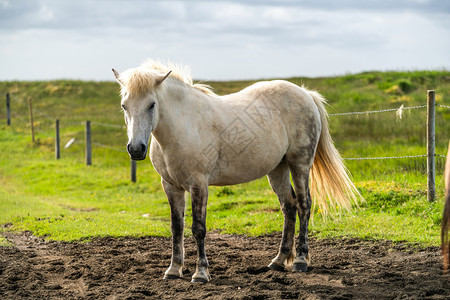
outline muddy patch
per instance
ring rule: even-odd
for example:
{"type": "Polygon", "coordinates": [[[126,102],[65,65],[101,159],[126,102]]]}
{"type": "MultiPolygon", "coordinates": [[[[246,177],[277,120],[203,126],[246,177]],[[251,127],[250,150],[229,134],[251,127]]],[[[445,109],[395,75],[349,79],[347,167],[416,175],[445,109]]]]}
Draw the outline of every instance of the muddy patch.
{"type": "Polygon", "coordinates": [[[419,298],[446,299],[450,296],[450,278],[442,275],[440,251],[437,247],[419,248],[406,244],[383,241],[364,241],[350,238],[336,239],[310,239],[312,264],[308,273],[275,272],[266,267],[276,254],[281,235],[277,234],[261,237],[234,236],[211,233],[207,236],[206,246],[212,279],[208,284],[190,283],[190,278],[195,270],[196,252],[194,238],[186,238],[186,259],[183,279],[173,280],[162,280],[163,275],[170,262],[171,248],[171,238],[152,237],[115,239],[111,238],[100,238],[84,243],[46,242],[27,233],[6,235],[14,247],[0,247],[0,299],[58,298],[69,299],[279,299],[375,299],[419,298]]]}

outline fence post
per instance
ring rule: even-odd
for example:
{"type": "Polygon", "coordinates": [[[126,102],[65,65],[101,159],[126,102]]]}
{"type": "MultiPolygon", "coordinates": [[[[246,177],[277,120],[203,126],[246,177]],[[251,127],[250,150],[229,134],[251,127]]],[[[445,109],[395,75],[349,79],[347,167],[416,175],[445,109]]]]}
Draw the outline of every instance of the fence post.
{"type": "Polygon", "coordinates": [[[7,117],[7,125],[9,126],[11,125],[11,121],[10,104],[10,95],[8,92],[6,95],[6,101],[7,117]]]}
{"type": "Polygon", "coordinates": [[[428,188],[427,193],[428,201],[432,203],[435,199],[435,90],[428,90],[427,93],[427,184],[428,188]]]}
{"type": "Polygon", "coordinates": [[[137,180],[136,181],[136,176],[137,164],[135,160],[131,160],[131,165],[130,169],[131,173],[131,180],[132,182],[136,182],[137,180]]]}
{"type": "Polygon", "coordinates": [[[90,121],[86,121],[85,136],[86,141],[85,143],[86,161],[86,165],[90,166],[91,164],[92,166],[92,153],[91,134],[91,125],[90,121]]]}
{"type": "Polygon", "coordinates": [[[55,148],[55,157],[57,160],[60,159],[60,134],[59,119],[56,119],[56,125],[55,123],[56,131],[55,148]]]}
{"type": "Polygon", "coordinates": [[[31,133],[33,145],[35,143],[34,128],[33,116],[32,107],[32,100],[30,97],[28,100],[29,108],[30,121],[31,133]]]}

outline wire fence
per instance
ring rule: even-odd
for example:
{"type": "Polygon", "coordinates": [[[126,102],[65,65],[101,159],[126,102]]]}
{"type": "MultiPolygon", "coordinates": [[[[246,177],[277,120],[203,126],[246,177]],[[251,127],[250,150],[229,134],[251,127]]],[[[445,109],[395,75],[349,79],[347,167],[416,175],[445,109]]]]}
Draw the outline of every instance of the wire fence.
{"type": "MultiPolygon", "coordinates": [[[[417,158],[428,157],[428,155],[424,154],[422,155],[416,155],[402,156],[398,156],[380,157],[366,157],[348,158],[342,158],[345,160],[378,160],[393,159],[412,158],[417,158]]],[[[436,154],[433,156],[437,157],[446,158],[446,156],[444,155],[436,154]]]]}
{"type": "MultiPolygon", "coordinates": [[[[406,107],[403,105],[397,108],[364,111],[333,113],[329,114],[330,117],[369,115],[373,114],[395,112],[397,119],[402,119],[403,110],[429,109],[429,103],[426,105],[421,105],[406,107]]],[[[445,158],[445,155],[438,154],[432,153],[413,155],[396,156],[374,157],[345,157],[342,159],[349,161],[378,160],[421,158],[427,157],[429,159],[432,157],[445,158]]],[[[117,152],[126,153],[125,147],[119,148],[96,141],[88,143],[97,147],[117,152]]],[[[90,125],[97,126],[123,131],[126,127],[125,125],[113,124],[101,122],[90,122],[90,125]]],[[[40,110],[33,108],[34,114],[42,119],[51,120],[55,118],[40,110]]],[[[35,127],[36,131],[41,135],[47,138],[55,138],[47,131],[42,130],[38,127],[35,127]]],[[[67,120],[64,123],[71,126],[83,126],[84,122],[67,120]]],[[[25,123],[33,126],[27,118],[22,115],[16,115],[13,117],[25,123]]],[[[450,106],[446,105],[433,103],[433,107],[438,107],[445,109],[450,109],[450,106]]],[[[73,140],[67,143],[68,147],[73,143],[74,137],[73,140]]],[[[9,95],[7,95],[7,101],[9,101],[9,95]]],[[[79,132],[80,134],[83,130],[82,128],[79,132]]],[[[132,178],[137,176],[132,174],[132,178]]],[[[10,114],[8,110],[8,119],[10,114]]],[[[26,103],[21,105],[26,106],[26,103]]],[[[7,104],[9,110],[9,104],[7,104]]],[[[23,109],[27,109],[24,106],[23,109]]],[[[134,171],[136,168],[134,165],[134,171]]],[[[9,124],[10,120],[8,120],[9,124]]],[[[433,109],[434,114],[434,108],[433,109]]]]}
{"type": "Polygon", "coordinates": [[[441,107],[445,108],[450,109],[450,106],[438,104],[436,104],[437,107],[441,107]]]}
{"type": "MultiPolygon", "coordinates": [[[[421,105],[417,106],[405,107],[402,105],[398,108],[387,109],[367,111],[355,112],[351,112],[337,113],[329,114],[329,116],[342,116],[363,115],[367,115],[371,114],[391,112],[395,112],[398,119],[402,119],[402,112],[405,110],[410,110],[427,108],[429,105],[421,105]]],[[[376,157],[362,157],[342,158],[345,160],[379,160],[394,159],[413,158],[417,158],[428,157],[427,153],[420,155],[412,155],[398,156],[376,157]]],[[[435,104],[436,107],[442,107],[450,110],[450,106],[438,104],[435,104]]],[[[446,158],[446,155],[434,154],[435,157],[439,157],[446,158]]]]}
{"type": "Polygon", "coordinates": [[[358,115],[365,115],[379,113],[389,112],[396,111],[397,115],[401,115],[402,111],[405,110],[417,109],[421,108],[425,108],[428,106],[426,105],[415,106],[409,107],[403,107],[403,105],[398,108],[389,109],[377,110],[372,111],[354,112],[349,112],[339,113],[329,114],[329,116],[339,116],[358,115]]]}
{"type": "MultiPolygon", "coordinates": [[[[55,134],[49,133],[48,126],[44,126],[41,122],[51,122],[57,119],[55,116],[50,115],[45,111],[33,106],[32,111],[34,120],[33,129],[40,137],[55,139],[55,134]]],[[[15,114],[12,115],[14,123],[12,124],[19,122],[27,127],[32,126],[29,118],[24,113],[17,113],[19,111],[23,112],[30,109],[24,101],[14,101],[14,108],[15,114]]],[[[84,134],[85,129],[84,127],[86,121],[76,121],[67,119],[62,122],[63,126],[79,127],[80,129],[72,135],[79,135],[84,134]]],[[[125,125],[114,124],[101,122],[90,122],[92,126],[97,126],[121,130],[127,129],[125,125]]],[[[109,150],[119,152],[127,152],[125,147],[119,148],[102,143],[93,141],[92,144],[98,148],[108,149],[109,150]]],[[[74,142],[78,142],[78,139],[72,138],[65,144],[68,146],[63,148],[65,149],[69,148],[74,142]]],[[[8,125],[11,125],[11,113],[8,111],[8,125]]],[[[7,96],[7,102],[10,101],[8,94],[7,96]]],[[[7,103],[7,110],[11,109],[10,108],[7,103]]]]}
{"type": "Polygon", "coordinates": [[[366,160],[382,160],[393,159],[416,158],[427,157],[427,195],[428,201],[433,202],[435,198],[436,191],[435,186],[435,174],[436,170],[435,157],[446,157],[435,153],[435,110],[437,106],[448,109],[450,109],[450,106],[444,105],[436,104],[435,99],[435,90],[427,90],[427,104],[417,106],[405,107],[402,105],[398,108],[359,112],[350,112],[331,114],[329,116],[341,116],[362,115],[366,115],[378,113],[395,112],[398,119],[402,119],[402,114],[404,110],[420,109],[427,108],[427,154],[412,155],[404,156],[376,157],[366,157],[344,158],[346,160],[353,160],[357,161],[366,160]]]}

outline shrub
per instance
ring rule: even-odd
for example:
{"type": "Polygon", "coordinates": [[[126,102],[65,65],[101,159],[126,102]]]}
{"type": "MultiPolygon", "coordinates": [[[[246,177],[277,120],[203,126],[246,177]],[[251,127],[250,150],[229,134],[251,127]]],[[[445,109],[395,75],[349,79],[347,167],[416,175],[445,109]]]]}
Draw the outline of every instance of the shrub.
{"type": "Polygon", "coordinates": [[[412,81],[410,81],[406,79],[401,79],[397,81],[397,86],[401,89],[403,93],[408,93],[413,90],[413,86],[411,82],[412,81]]]}

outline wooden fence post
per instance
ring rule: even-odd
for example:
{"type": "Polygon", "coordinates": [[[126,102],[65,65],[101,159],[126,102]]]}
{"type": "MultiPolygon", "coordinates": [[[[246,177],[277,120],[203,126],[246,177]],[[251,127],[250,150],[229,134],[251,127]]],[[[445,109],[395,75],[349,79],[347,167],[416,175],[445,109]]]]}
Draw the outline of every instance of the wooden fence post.
{"type": "Polygon", "coordinates": [[[8,92],[6,95],[6,101],[7,117],[7,125],[9,126],[11,125],[11,121],[10,104],[10,95],[8,92]]]}
{"type": "Polygon", "coordinates": [[[85,145],[86,159],[86,163],[88,166],[92,165],[92,153],[91,134],[91,125],[90,121],[86,121],[85,137],[86,141],[85,145]]]}
{"type": "Polygon", "coordinates": [[[432,203],[435,199],[435,90],[428,90],[427,93],[427,184],[428,188],[427,193],[428,201],[432,203]]]}
{"type": "Polygon", "coordinates": [[[55,157],[57,160],[60,159],[60,134],[59,119],[56,119],[55,128],[56,126],[56,131],[55,148],[55,157]]]}
{"type": "Polygon", "coordinates": [[[137,165],[136,161],[132,160],[131,161],[131,165],[130,169],[131,173],[131,180],[132,182],[136,182],[137,180],[136,173],[137,169],[137,165]]]}
{"type": "Polygon", "coordinates": [[[30,97],[28,101],[29,105],[29,109],[30,121],[31,133],[33,145],[35,143],[34,128],[33,116],[32,107],[32,100],[30,97]]]}

